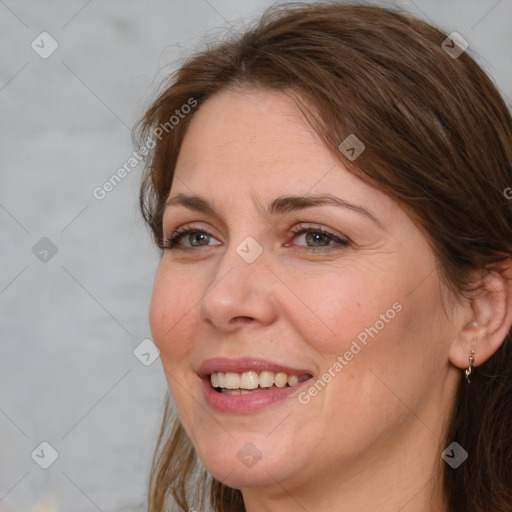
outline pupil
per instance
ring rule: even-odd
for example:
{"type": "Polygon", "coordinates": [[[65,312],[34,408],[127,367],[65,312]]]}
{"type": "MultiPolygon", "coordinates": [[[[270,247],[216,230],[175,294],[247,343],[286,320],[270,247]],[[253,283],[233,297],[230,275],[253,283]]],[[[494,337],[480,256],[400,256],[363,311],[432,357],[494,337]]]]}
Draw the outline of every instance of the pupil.
{"type": "Polygon", "coordinates": [[[308,234],[309,240],[310,242],[312,237],[313,239],[313,243],[317,243],[317,242],[321,243],[323,237],[325,240],[326,235],[321,233],[310,233],[308,234]]]}
{"type": "MultiPolygon", "coordinates": [[[[198,233],[194,235],[192,235],[196,237],[195,239],[197,240],[198,237],[204,237],[206,239],[208,235],[207,235],[203,233],[198,233]]],[[[198,244],[196,245],[201,245],[201,242],[198,244]]],[[[193,242],[192,245],[195,245],[193,242]]]]}

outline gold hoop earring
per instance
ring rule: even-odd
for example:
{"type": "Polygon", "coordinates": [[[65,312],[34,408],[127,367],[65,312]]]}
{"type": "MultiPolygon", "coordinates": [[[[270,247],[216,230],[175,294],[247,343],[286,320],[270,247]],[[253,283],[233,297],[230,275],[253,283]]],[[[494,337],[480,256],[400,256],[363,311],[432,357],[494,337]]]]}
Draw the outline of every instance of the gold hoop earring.
{"type": "MultiPolygon", "coordinates": [[[[465,376],[468,383],[470,383],[470,381],[469,377],[471,374],[473,370],[474,357],[470,355],[469,360],[469,365],[467,369],[465,371],[465,376]]],[[[475,352],[472,349],[472,351],[473,356],[475,352]]]]}

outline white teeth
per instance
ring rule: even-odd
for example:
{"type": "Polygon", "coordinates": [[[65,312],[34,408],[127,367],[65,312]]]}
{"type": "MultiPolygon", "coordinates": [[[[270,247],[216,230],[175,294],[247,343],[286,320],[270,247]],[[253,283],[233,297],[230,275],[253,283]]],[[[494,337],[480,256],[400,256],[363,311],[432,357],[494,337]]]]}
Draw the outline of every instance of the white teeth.
{"type": "Polygon", "coordinates": [[[273,372],[267,371],[262,371],[259,375],[259,381],[258,383],[260,388],[268,388],[273,386],[274,384],[274,379],[275,375],[273,372]]]}
{"type": "Polygon", "coordinates": [[[241,374],[230,372],[214,372],[209,376],[213,387],[220,388],[225,392],[232,394],[246,394],[252,390],[257,390],[263,388],[270,388],[274,386],[278,388],[282,388],[286,386],[294,386],[310,377],[304,375],[301,379],[296,375],[288,375],[282,372],[275,373],[270,371],[263,371],[258,374],[252,370],[241,374]]]}
{"type": "MultiPolygon", "coordinates": [[[[224,394],[235,395],[242,395],[254,393],[255,391],[254,391],[243,389],[239,389],[233,390],[222,388],[222,391],[220,391],[224,394]]],[[[256,391],[261,391],[261,389],[257,389],[256,391]]]]}
{"type": "Polygon", "coordinates": [[[224,388],[231,389],[239,389],[240,387],[240,375],[235,373],[227,372],[225,374],[223,379],[219,379],[219,386],[224,388]]]}
{"type": "Polygon", "coordinates": [[[241,374],[240,383],[240,388],[249,390],[254,389],[258,387],[258,374],[255,372],[250,371],[252,372],[245,372],[241,374]]]}
{"type": "Polygon", "coordinates": [[[287,374],[283,373],[277,373],[275,377],[275,384],[278,388],[282,388],[283,387],[287,384],[288,378],[287,374]]]}
{"type": "Polygon", "coordinates": [[[293,386],[299,383],[299,379],[298,376],[294,375],[290,375],[292,376],[289,376],[287,382],[289,386],[293,386]]]}

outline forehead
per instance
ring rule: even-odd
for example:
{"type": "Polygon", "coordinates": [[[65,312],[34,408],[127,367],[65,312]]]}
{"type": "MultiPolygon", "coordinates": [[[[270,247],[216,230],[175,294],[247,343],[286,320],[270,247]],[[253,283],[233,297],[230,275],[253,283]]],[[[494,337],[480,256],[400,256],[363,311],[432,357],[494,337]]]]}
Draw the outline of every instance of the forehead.
{"type": "Polygon", "coordinates": [[[280,91],[264,89],[248,89],[239,91],[223,91],[212,96],[195,113],[183,142],[176,167],[176,174],[171,193],[196,193],[209,196],[246,196],[271,199],[285,192],[296,195],[311,193],[330,193],[337,196],[362,201],[371,199],[377,208],[379,201],[386,210],[390,207],[390,198],[374,187],[366,183],[346,170],[341,161],[334,158],[308,123],[293,98],[280,91]]]}
{"type": "Polygon", "coordinates": [[[218,162],[230,167],[240,166],[245,170],[259,166],[260,170],[274,166],[283,171],[287,162],[294,162],[307,155],[318,156],[325,151],[316,135],[309,126],[292,98],[281,92],[263,89],[248,89],[239,91],[223,91],[214,95],[205,102],[194,115],[182,145],[178,162],[178,167],[190,166],[195,163],[218,162]]]}

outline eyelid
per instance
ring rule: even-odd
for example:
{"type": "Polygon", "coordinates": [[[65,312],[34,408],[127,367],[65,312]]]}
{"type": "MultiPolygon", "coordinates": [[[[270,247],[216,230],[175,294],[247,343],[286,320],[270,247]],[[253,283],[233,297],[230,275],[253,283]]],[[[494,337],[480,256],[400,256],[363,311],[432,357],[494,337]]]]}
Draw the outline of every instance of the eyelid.
{"type": "Polygon", "coordinates": [[[352,244],[351,240],[345,236],[334,232],[329,229],[317,224],[307,226],[300,222],[288,231],[295,239],[300,235],[306,234],[310,232],[323,234],[328,236],[336,243],[325,246],[316,247],[300,246],[296,246],[311,252],[325,252],[331,250],[339,249],[343,247],[346,247],[352,244]]]}
{"type": "Polygon", "coordinates": [[[317,231],[326,234],[330,235],[335,238],[347,238],[342,235],[327,228],[317,223],[310,223],[308,226],[308,223],[298,223],[291,228],[288,232],[296,234],[302,231],[308,231],[306,230],[317,231]]]}
{"type": "MultiPolygon", "coordinates": [[[[330,238],[330,242],[335,242],[324,246],[314,247],[303,245],[295,246],[302,250],[314,253],[320,253],[344,248],[352,244],[351,240],[347,237],[334,232],[318,224],[306,225],[302,222],[291,227],[287,232],[294,239],[305,234],[311,233],[318,233],[326,235],[330,238]]],[[[164,236],[161,246],[162,249],[176,249],[187,250],[210,247],[210,245],[201,246],[182,245],[178,242],[188,235],[199,233],[205,234],[209,237],[219,241],[215,235],[210,230],[192,223],[188,223],[174,229],[170,238],[164,236]]],[[[292,245],[287,242],[286,247],[292,245]]],[[[212,245],[222,245],[222,241],[221,243],[212,245]]]]}
{"type": "MultiPolygon", "coordinates": [[[[216,240],[218,239],[210,230],[204,227],[197,225],[193,223],[187,223],[173,230],[171,236],[167,237],[164,235],[161,249],[162,248],[166,248],[173,249],[177,248],[182,249],[193,249],[195,246],[183,246],[177,243],[173,243],[174,240],[178,240],[188,235],[196,232],[203,233],[216,240]]],[[[195,248],[206,247],[211,247],[209,246],[200,246],[195,248]]],[[[213,245],[219,245],[218,243],[213,245]]]]}

